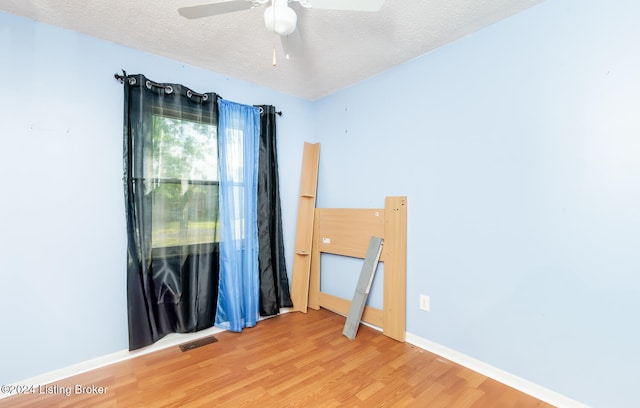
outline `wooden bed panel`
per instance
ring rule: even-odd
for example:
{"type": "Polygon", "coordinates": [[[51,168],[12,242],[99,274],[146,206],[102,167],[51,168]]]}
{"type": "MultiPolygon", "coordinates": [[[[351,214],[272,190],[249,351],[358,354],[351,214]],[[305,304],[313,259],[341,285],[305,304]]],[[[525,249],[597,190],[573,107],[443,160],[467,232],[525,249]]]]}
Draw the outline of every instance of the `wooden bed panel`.
{"type": "Polygon", "coordinates": [[[320,291],[320,258],[322,253],[364,258],[372,236],[383,238],[384,242],[380,260],[384,263],[384,285],[383,310],[366,306],[362,320],[366,322],[382,328],[384,334],[396,340],[404,342],[406,333],[406,265],[407,197],[385,197],[385,209],[338,209],[316,208],[315,213],[309,289],[309,307],[317,310],[322,307],[347,316],[351,301],[327,294],[320,291]]]}
{"type": "Polygon", "coordinates": [[[308,301],[313,233],[319,163],[320,143],[312,144],[305,142],[303,152],[297,224],[291,288],[291,298],[293,305],[293,310],[306,313],[308,301]]]}
{"type": "MultiPolygon", "coordinates": [[[[315,233],[318,240],[318,248],[319,252],[360,258],[364,258],[372,235],[383,239],[385,226],[384,221],[385,209],[333,209],[322,208],[317,209],[318,229],[315,233]]],[[[380,261],[384,261],[384,246],[380,261]]]]}
{"type": "MultiPolygon", "coordinates": [[[[315,208],[314,228],[309,285],[309,294],[308,307],[317,310],[321,307],[319,296],[320,290],[320,281],[321,253],[325,253],[360,258],[364,258],[371,236],[383,237],[384,231],[384,209],[349,209],[315,208]]],[[[380,260],[384,262],[384,244],[380,260]]]]}

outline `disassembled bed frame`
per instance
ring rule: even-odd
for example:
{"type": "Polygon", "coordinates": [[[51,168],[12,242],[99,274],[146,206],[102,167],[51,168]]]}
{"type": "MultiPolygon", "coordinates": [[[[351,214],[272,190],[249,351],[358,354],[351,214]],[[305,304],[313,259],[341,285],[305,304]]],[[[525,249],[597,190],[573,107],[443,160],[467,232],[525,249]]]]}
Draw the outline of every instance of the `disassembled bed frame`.
{"type": "Polygon", "coordinates": [[[404,343],[406,331],[406,263],[407,197],[386,197],[384,209],[340,209],[316,208],[314,220],[308,306],[316,310],[322,307],[346,316],[352,302],[320,291],[320,282],[321,278],[320,261],[322,253],[346,256],[364,259],[372,236],[384,239],[380,260],[384,265],[383,309],[365,306],[361,321],[383,328],[383,334],[404,343]]]}
{"type": "Polygon", "coordinates": [[[404,343],[406,331],[406,246],[407,224],[407,196],[385,197],[385,206],[381,209],[345,209],[315,208],[319,161],[320,145],[305,142],[304,146],[299,200],[297,229],[293,264],[291,294],[294,311],[306,312],[308,307],[316,310],[322,307],[347,317],[352,301],[319,291],[321,278],[320,261],[322,253],[352,257],[364,259],[372,236],[385,240],[379,259],[384,265],[383,309],[365,306],[361,320],[383,329],[383,334],[404,343]]]}

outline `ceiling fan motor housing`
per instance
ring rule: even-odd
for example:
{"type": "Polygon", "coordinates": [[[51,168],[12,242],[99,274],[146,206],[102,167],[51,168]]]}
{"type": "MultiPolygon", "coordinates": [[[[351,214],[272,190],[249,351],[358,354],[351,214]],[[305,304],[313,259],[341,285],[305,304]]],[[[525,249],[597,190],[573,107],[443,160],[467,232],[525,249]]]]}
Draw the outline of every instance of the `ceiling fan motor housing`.
{"type": "Polygon", "coordinates": [[[289,35],[295,30],[297,21],[297,16],[294,10],[288,6],[288,0],[273,0],[272,5],[265,10],[264,15],[265,26],[268,30],[276,33],[280,35],[289,35]]]}

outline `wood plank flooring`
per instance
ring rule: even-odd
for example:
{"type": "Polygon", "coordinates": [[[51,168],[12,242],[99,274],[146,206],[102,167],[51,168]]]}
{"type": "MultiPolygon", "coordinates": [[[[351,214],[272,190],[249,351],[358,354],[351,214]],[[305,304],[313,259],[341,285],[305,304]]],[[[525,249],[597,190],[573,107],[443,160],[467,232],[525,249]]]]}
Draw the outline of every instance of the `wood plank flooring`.
{"type": "Polygon", "coordinates": [[[225,332],[216,334],[217,342],[183,352],[176,346],[84,373],[35,390],[34,394],[12,396],[0,400],[0,407],[258,407],[408,407],[503,408],[552,407],[543,402],[407,343],[397,342],[368,327],[361,326],[353,342],[342,335],[345,318],[325,310],[289,313],[259,322],[257,326],[239,333],[225,332]],[[78,387],[88,387],[80,394],[78,387]]]}

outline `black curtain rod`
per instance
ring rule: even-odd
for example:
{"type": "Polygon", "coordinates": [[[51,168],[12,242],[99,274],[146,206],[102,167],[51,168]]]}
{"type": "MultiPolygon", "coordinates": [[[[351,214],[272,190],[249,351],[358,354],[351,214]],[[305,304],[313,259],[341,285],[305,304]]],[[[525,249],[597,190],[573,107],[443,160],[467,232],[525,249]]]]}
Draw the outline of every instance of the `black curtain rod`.
{"type": "MultiPolygon", "coordinates": [[[[122,72],[123,74],[121,75],[117,73],[114,74],[114,78],[120,82],[122,85],[124,82],[124,80],[128,78],[126,71],[123,68],[122,72]]],[[[280,111],[275,111],[275,114],[279,115],[277,116],[282,116],[284,112],[280,111]]],[[[221,99],[225,99],[220,96],[218,94],[218,98],[221,99]]],[[[199,96],[202,94],[194,93],[196,92],[193,93],[199,96]]]]}

